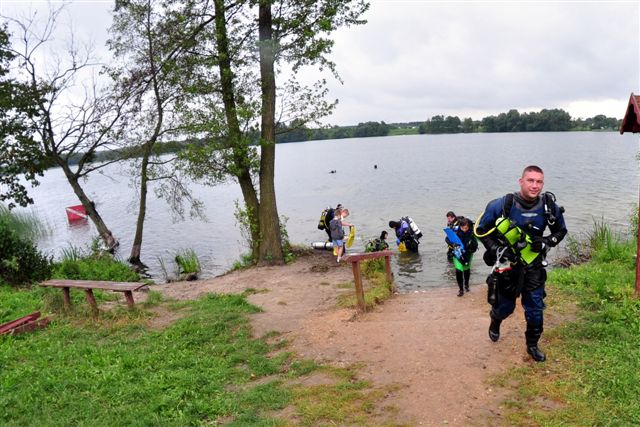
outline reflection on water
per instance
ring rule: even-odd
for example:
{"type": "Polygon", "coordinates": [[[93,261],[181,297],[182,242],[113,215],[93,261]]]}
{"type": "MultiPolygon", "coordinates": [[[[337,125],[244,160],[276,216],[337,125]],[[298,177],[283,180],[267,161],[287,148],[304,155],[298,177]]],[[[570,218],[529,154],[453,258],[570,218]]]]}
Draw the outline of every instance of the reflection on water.
{"type": "MultiPolygon", "coordinates": [[[[524,166],[538,163],[545,171],[545,189],[555,193],[559,204],[566,208],[565,218],[571,237],[592,230],[594,217],[624,232],[637,200],[638,168],[635,159],[638,148],[638,136],[608,132],[564,132],[551,133],[418,135],[281,144],[277,146],[276,187],[279,214],[287,218],[285,223],[291,243],[306,245],[327,239],[325,232],[317,229],[318,219],[323,208],[341,203],[350,209],[349,222],[357,226],[356,240],[350,251],[362,251],[366,242],[386,229],[393,236],[387,221],[410,215],[423,232],[418,254],[403,254],[392,257],[392,265],[400,292],[439,286],[455,286],[453,266],[446,261],[443,229],[447,211],[477,219],[489,201],[518,189],[518,179],[524,166]]],[[[194,194],[204,202],[209,223],[190,219],[173,223],[165,201],[149,197],[141,257],[155,277],[161,277],[158,256],[170,264],[176,251],[187,248],[195,250],[203,266],[203,277],[221,274],[230,268],[247,249],[234,218],[234,201],[243,199],[238,184],[228,183],[215,187],[193,186],[194,194]]],[[[36,203],[32,210],[52,228],[52,235],[39,242],[40,248],[58,257],[63,247],[88,245],[97,233],[90,223],[68,226],[64,208],[78,203],[59,168],[46,172],[41,185],[30,192],[36,203]]],[[[113,164],[105,172],[91,177],[84,185],[90,197],[95,201],[105,222],[120,242],[119,257],[126,259],[131,248],[136,216],[136,191],[128,185],[127,171],[113,164]]],[[[471,284],[483,283],[489,270],[478,255],[472,265],[471,284]]]]}
{"type": "Polygon", "coordinates": [[[420,277],[423,272],[423,262],[421,254],[407,251],[408,252],[402,252],[396,257],[396,265],[397,271],[395,276],[396,286],[401,289],[405,289],[413,288],[417,277],[420,277]]]}

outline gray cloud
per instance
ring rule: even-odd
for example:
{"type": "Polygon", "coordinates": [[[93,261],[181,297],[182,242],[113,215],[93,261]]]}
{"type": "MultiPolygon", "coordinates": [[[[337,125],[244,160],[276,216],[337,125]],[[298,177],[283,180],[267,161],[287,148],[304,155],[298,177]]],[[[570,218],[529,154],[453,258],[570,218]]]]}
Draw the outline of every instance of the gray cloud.
{"type": "Polygon", "coordinates": [[[399,121],[422,120],[436,114],[452,114],[477,118],[514,108],[524,111],[545,108],[564,108],[576,117],[603,113],[620,117],[624,112],[629,92],[638,90],[638,66],[639,44],[638,3],[609,3],[547,2],[529,3],[507,2],[446,3],[434,2],[391,2],[374,0],[365,26],[338,31],[333,55],[345,84],[332,84],[332,95],[340,99],[338,110],[329,122],[345,124],[371,120],[399,121]],[[619,100],[620,106],[615,110],[607,100],[619,100]],[[587,111],[586,104],[596,109],[600,101],[602,110],[587,111]]]}
{"type": "MultiPolygon", "coordinates": [[[[547,108],[563,108],[575,117],[586,117],[602,113],[617,117],[623,116],[630,91],[639,92],[640,14],[638,2],[525,2],[513,1],[463,2],[371,0],[371,8],[364,17],[370,22],[363,26],[341,29],[334,34],[335,46],[332,58],[336,63],[344,84],[329,78],[330,97],[339,99],[337,110],[326,122],[334,124],[353,124],[371,120],[391,122],[423,120],[439,113],[478,118],[515,108],[522,112],[547,108]]],[[[69,7],[69,18],[81,37],[95,39],[98,54],[108,60],[110,53],[104,48],[113,0],[87,1],[74,0],[69,7]]],[[[24,10],[28,5],[42,9],[44,3],[1,0],[2,13],[24,10]]],[[[307,79],[318,77],[318,72],[306,71],[307,79]]]]}

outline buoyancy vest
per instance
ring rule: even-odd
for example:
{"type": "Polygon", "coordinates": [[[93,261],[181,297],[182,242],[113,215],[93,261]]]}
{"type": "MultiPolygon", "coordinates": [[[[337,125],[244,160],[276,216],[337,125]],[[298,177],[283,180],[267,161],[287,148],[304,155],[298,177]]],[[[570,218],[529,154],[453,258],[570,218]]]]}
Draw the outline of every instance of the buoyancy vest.
{"type": "MultiPolygon", "coordinates": [[[[525,208],[516,203],[516,197],[514,193],[505,194],[502,211],[502,216],[496,220],[494,229],[487,234],[495,230],[500,240],[509,246],[523,265],[529,265],[545,255],[545,251],[539,252],[533,251],[531,247],[532,236],[541,236],[546,225],[553,225],[557,219],[554,214],[556,210],[555,197],[552,193],[548,192],[542,194],[535,204],[530,207],[525,208]],[[515,215],[520,218],[519,222],[510,217],[515,207],[516,211],[515,215]]],[[[565,208],[559,207],[561,213],[565,208]]]]}

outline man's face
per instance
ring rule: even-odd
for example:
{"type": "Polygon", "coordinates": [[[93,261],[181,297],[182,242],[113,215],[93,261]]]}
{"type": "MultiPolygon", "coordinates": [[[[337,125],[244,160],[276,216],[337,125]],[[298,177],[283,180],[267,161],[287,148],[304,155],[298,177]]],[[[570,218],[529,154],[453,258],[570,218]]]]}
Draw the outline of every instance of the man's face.
{"type": "Polygon", "coordinates": [[[455,217],[451,216],[447,216],[447,223],[450,224],[452,223],[455,217]]]}
{"type": "Polygon", "coordinates": [[[466,233],[469,229],[469,226],[465,224],[463,225],[461,225],[460,228],[462,231],[466,233]]]}
{"type": "Polygon", "coordinates": [[[544,184],[544,175],[541,173],[533,171],[528,171],[519,179],[519,183],[521,188],[520,192],[522,197],[526,200],[533,200],[539,195],[543,188],[544,184]]]}

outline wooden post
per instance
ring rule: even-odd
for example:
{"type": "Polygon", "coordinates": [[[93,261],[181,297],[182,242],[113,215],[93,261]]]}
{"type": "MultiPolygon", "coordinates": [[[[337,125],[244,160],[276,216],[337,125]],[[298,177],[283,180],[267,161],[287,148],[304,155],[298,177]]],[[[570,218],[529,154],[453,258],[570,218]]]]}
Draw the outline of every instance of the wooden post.
{"type": "Polygon", "coordinates": [[[390,258],[390,256],[385,256],[385,266],[386,278],[388,282],[393,283],[393,277],[391,269],[390,258]]]}
{"type": "Polygon", "coordinates": [[[352,264],[357,302],[359,311],[364,312],[366,311],[366,305],[364,296],[364,292],[360,270],[360,261],[364,260],[373,259],[384,257],[385,259],[385,263],[386,279],[393,285],[393,277],[391,269],[390,258],[394,253],[390,251],[378,251],[380,252],[359,253],[349,254],[343,258],[343,260],[352,264]]]}
{"type": "Polygon", "coordinates": [[[639,199],[638,220],[639,224],[637,224],[638,227],[636,257],[636,271],[635,290],[636,296],[640,296],[640,259],[639,261],[640,253],[640,192],[639,195],[639,199]]]}
{"type": "Polygon", "coordinates": [[[92,314],[94,319],[97,319],[98,315],[98,310],[97,303],[93,294],[92,289],[85,289],[85,293],[86,299],[90,306],[91,306],[92,314]]]}
{"type": "Polygon", "coordinates": [[[362,312],[366,312],[366,305],[364,295],[364,291],[361,277],[360,268],[360,262],[356,260],[355,262],[352,262],[352,268],[354,276],[355,287],[355,291],[357,300],[358,309],[362,312]]]}
{"type": "Polygon", "coordinates": [[[124,294],[128,304],[129,308],[134,308],[134,304],[135,306],[133,295],[131,291],[125,291],[124,294]]]}
{"type": "Polygon", "coordinates": [[[69,287],[65,287],[63,288],[64,306],[63,304],[65,312],[70,310],[71,302],[70,293],[70,289],[69,287]]]}
{"type": "MultiPolygon", "coordinates": [[[[632,92],[631,93],[625,114],[621,123],[620,134],[623,134],[629,131],[635,133],[640,133],[640,96],[636,95],[632,92]]],[[[636,297],[640,297],[640,226],[638,227],[636,257],[636,269],[635,292],[636,297]]],[[[640,202],[638,212],[639,216],[638,220],[640,221],[640,202]]],[[[640,200],[640,193],[639,195],[639,202],[640,200]]]]}

